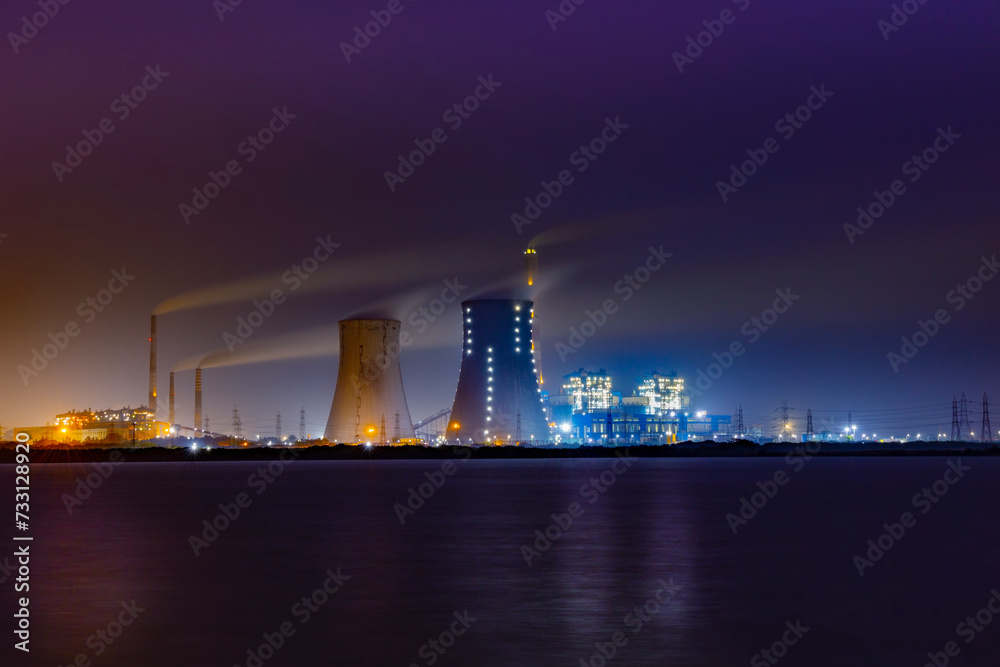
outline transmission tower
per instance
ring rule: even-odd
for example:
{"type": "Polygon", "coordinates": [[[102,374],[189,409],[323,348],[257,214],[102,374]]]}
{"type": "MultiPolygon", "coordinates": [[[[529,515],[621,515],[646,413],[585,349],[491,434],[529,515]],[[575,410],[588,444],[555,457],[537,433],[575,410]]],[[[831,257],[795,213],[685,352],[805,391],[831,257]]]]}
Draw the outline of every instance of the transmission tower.
{"type": "Polygon", "coordinates": [[[300,411],[299,436],[299,440],[304,442],[305,438],[305,416],[304,405],[300,411]]]}
{"type": "Polygon", "coordinates": [[[281,423],[281,415],[280,410],[276,416],[276,426],[275,430],[276,436],[276,441],[279,442],[281,441],[281,430],[282,432],[281,423]]]}
{"type": "Polygon", "coordinates": [[[775,410],[780,414],[775,418],[778,422],[778,442],[786,442],[786,438],[790,433],[789,408],[786,401],[782,401],[781,407],[775,410]]]}
{"type": "Polygon", "coordinates": [[[380,421],[380,425],[379,442],[378,444],[383,445],[385,444],[385,419],[383,414],[380,421]]]}
{"type": "Polygon", "coordinates": [[[210,423],[208,414],[206,413],[204,417],[204,431],[206,434],[210,433],[210,423]]]}
{"type": "Polygon", "coordinates": [[[969,419],[968,402],[963,391],[960,403],[960,415],[961,439],[964,440],[967,438],[972,439],[972,434],[971,426],[969,419]]]}
{"type": "Polygon", "coordinates": [[[401,434],[400,415],[398,411],[395,412],[394,429],[394,433],[393,437],[395,442],[400,442],[401,438],[401,434]]]}
{"type": "Polygon", "coordinates": [[[987,394],[984,391],[983,402],[983,414],[982,421],[981,442],[986,443],[992,443],[992,429],[990,421],[988,398],[987,394]]]}
{"type": "Polygon", "coordinates": [[[806,430],[807,439],[812,440],[814,437],[813,416],[810,408],[807,411],[807,432],[806,430]]]}
{"type": "Polygon", "coordinates": [[[951,441],[955,442],[960,441],[960,433],[959,412],[957,399],[953,396],[952,415],[951,441]]]}
{"type": "Polygon", "coordinates": [[[232,426],[233,432],[237,440],[242,440],[243,436],[242,431],[242,424],[240,419],[238,407],[235,404],[232,414],[232,426]]]}
{"type": "Polygon", "coordinates": [[[515,442],[519,444],[522,438],[521,419],[521,415],[519,411],[516,414],[516,423],[515,442]]]}
{"type": "Polygon", "coordinates": [[[737,437],[741,439],[744,437],[745,433],[744,419],[742,406],[741,405],[738,407],[737,428],[737,437]]]}

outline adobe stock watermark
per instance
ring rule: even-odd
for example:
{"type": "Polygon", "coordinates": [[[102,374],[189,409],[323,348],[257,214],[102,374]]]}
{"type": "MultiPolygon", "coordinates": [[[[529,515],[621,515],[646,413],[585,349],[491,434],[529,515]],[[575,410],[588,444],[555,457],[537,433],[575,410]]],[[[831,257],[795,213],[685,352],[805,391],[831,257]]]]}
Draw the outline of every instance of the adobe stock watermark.
{"type": "Polygon", "coordinates": [[[899,4],[893,4],[888,19],[880,19],[876,22],[876,26],[879,30],[883,37],[884,41],[889,41],[890,36],[906,24],[910,18],[918,12],[922,5],[926,4],[929,0],[904,0],[899,4]]]}
{"type": "MultiPolygon", "coordinates": [[[[532,567],[532,561],[549,551],[552,547],[574,524],[574,520],[580,519],[585,514],[585,508],[578,502],[572,502],[564,513],[551,515],[552,522],[543,529],[536,529],[534,545],[524,544],[519,549],[528,566],[532,567]]],[[[616,458],[609,468],[584,483],[578,491],[581,498],[587,499],[587,504],[593,505],[616,483],[617,479],[627,471],[637,459],[619,450],[615,451],[616,458]]]]}
{"type": "Polygon", "coordinates": [[[317,237],[317,244],[310,255],[306,256],[299,264],[295,264],[282,275],[281,283],[289,286],[287,292],[281,288],[275,288],[262,300],[253,300],[253,308],[246,317],[240,316],[236,318],[237,325],[233,334],[227,331],[222,334],[223,341],[230,353],[234,353],[238,345],[245,343],[276,311],[277,307],[286,301],[288,294],[296,292],[318,269],[321,263],[329,259],[340,244],[331,242],[332,234],[325,238],[317,237]]]}
{"type": "MultiPolygon", "coordinates": [[[[424,473],[425,480],[415,487],[408,488],[409,493],[404,503],[398,502],[394,504],[393,509],[401,525],[405,525],[407,518],[414,516],[418,510],[422,509],[429,500],[443,487],[447,480],[457,472],[458,468],[455,462],[451,460],[445,460],[437,471],[424,473]]],[[[462,453],[460,461],[468,461],[472,455],[471,449],[464,447],[454,447],[453,452],[457,454],[462,453]]]]}
{"type": "Polygon", "coordinates": [[[314,615],[319,613],[325,605],[329,603],[331,597],[337,594],[351,577],[343,573],[339,567],[335,572],[331,569],[326,570],[326,577],[321,585],[292,605],[289,612],[293,620],[282,621],[273,632],[264,631],[261,636],[263,641],[255,647],[247,648],[246,653],[245,667],[260,667],[274,656],[300,628],[310,621],[314,615]]]}
{"type": "MultiPolygon", "coordinates": [[[[747,184],[749,179],[768,163],[770,157],[781,149],[781,143],[773,137],[768,137],[763,143],[761,148],[746,150],[748,159],[737,165],[731,164],[729,177],[726,181],[720,180],[715,183],[723,202],[728,202],[729,197],[747,184]]],[[[794,110],[779,118],[774,125],[775,131],[780,133],[785,141],[791,140],[812,118],[814,113],[822,109],[834,93],[827,90],[824,83],[817,88],[814,84],[810,89],[810,93],[805,102],[794,110]]]]}
{"type": "MultiPolygon", "coordinates": [[[[559,172],[554,180],[541,182],[542,189],[533,197],[525,197],[525,209],[520,213],[512,213],[510,218],[518,234],[522,233],[523,227],[529,226],[540,217],[543,211],[551,206],[564,192],[566,188],[575,183],[575,177],[571,171],[567,169],[559,172]]],[[[605,117],[604,126],[597,137],[580,146],[570,154],[568,160],[571,166],[575,167],[577,173],[584,173],[630,126],[620,121],[620,116],[616,116],[613,120],[609,117],[605,117]]]]}
{"type": "MultiPolygon", "coordinates": [[[[555,345],[555,349],[563,363],[568,356],[576,353],[605,325],[610,317],[619,311],[619,303],[614,297],[606,298],[595,311],[585,310],[586,319],[577,326],[570,326],[567,342],[558,341],[555,345]]],[[[642,264],[632,271],[626,274],[614,284],[613,289],[616,294],[620,295],[622,303],[628,302],[651,278],[653,274],[661,269],[673,254],[664,252],[662,243],[658,248],[648,247],[649,254],[642,264]]]]}
{"type": "MultiPolygon", "coordinates": [[[[189,535],[188,542],[195,556],[199,557],[202,551],[209,548],[253,503],[253,497],[246,491],[237,494],[231,503],[222,503],[218,505],[220,512],[210,519],[203,520],[200,536],[193,534],[189,535]]],[[[247,478],[247,485],[259,497],[280,477],[288,463],[295,461],[301,453],[299,449],[284,449],[277,460],[271,461],[265,466],[261,466],[247,478]]]]}
{"type": "MultiPolygon", "coordinates": [[[[984,606],[973,615],[968,616],[956,626],[955,633],[964,640],[965,645],[971,644],[992,622],[996,616],[1000,615],[1000,591],[994,588],[990,591],[991,595],[984,606]]],[[[946,667],[949,663],[951,658],[957,657],[961,652],[961,646],[955,641],[948,641],[940,652],[927,652],[928,661],[924,663],[923,667],[946,667]]]]}
{"type": "MultiPolygon", "coordinates": [[[[639,633],[683,588],[670,577],[666,582],[662,579],[658,580],[659,587],[649,598],[640,605],[636,605],[623,619],[623,623],[634,635],[639,633]]],[[[605,667],[609,661],[616,657],[621,649],[628,645],[630,637],[625,631],[617,630],[611,636],[608,642],[596,642],[594,652],[587,658],[580,658],[579,663],[580,667],[605,667]]]]}
{"type": "MultiPolygon", "coordinates": [[[[896,203],[897,199],[907,193],[907,187],[903,180],[897,179],[891,182],[887,190],[883,191],[876,190],[872,193],[875,201],[857,208],[857,217],[855,223],[844,223],[843,227],[849,243],[853,246],[856,237],[862,235],[896,203]]],[[[937,162],[941,155],[949,150],[961,136],[953,131],[950,125],[947,129],[937,128],[938,135],[931,144],[919,154],[915,154],[901,166],[903,176],[909,176],[910,183],[915,183],[937,162]]]]}
{"type": "MultiPolygon", "coordinates": [[[[48,341],[42,345],[40,350],[36,348],[31,349],[31,358],[28,364],[19,364],[16,369],[24,385],[28,387],[30,379],[39,376],[69,345],[71,339],[79,336],[82,331],[81,323],[74,319],[68,321],[60,330],[47,334],[48,341]]],[[[120,270],[113,270],[107,287],[98,291],[93,297],[88,297],[77,305],[76,312],[84,325],[92,323],[135,278],[124,267],[120,270]]]]}
{"type": "MultiPolygon", "coordinates": [[[[887,359],[894,372],[898,373],[901,366],[909,363],[951,320],[952,315],[947,308],[938,308],[928,320],[918,320],[916,329],[912,335],[900,337],[901,345],[898,352],[894,351],[887,353],[887,359]]],[[[995,254],[989,258],[981,257],[981,264],[976,273],[963,282],[958,284],[945,295],[945,301],[952,306],[953,312],[959,312],[982,290],[985,284],[993,279],[1000,270],[995,254]]]]}
{"type": "MultiPolygon", "coordinates": [[[[65,148],[66,152],[62,162],[52,161],[51,166],[57,181],[61,183],[66,175],[82,165],[84,159],[93,153],[96,147],[102,143],[106,136],[115,131],[116,127],[111,117],[105,117],[99,121],[94,129],[85,129],[80,132],[84,137],[74,145],[67,144],[65,148]]],[[[161,71],[161,67],[158,63],[155,67],[147,66],[145,70],[146,74],[131,90],[115,98],[110,105],[110,110],[120,122],[126,120],[139,105],[146,100],[150,92],[158,88],[170,73],[161,71]]]]}
{"type": "Polygon", "coordinates": [[[753,656],[750,661],[751,667],[767,667],[774,664],[787,655],[790,647],[795,646],[811,629],[803,626],[801,620],[797,619],[794,624],[790,621],[785,624],[786,629],[781,638],[773,642],[769,648],[763,649],[753,656]]]}
{"type": "Polygon", "coordinates": [[[60,11],[61,7],[69,4],[70,0],[38,0],[37,5],[41,10],[29,15],[22,16],[19,32],[8,32],[7,38],[15,54],[19,54],[21,48],[38,35],[39,30],[45,27],[60,11]]]}
{"type": "MultiPolygon", "coordinates": [[[[791,476],[783,469],[776,470],[771,478],[756,483],[757,491],[750,494],[749,499],[745,496],[740,498],[740,505],[737,511],[725,514],[725,520],[735,536],[740,528],[746,526],[777,495],[781,488],[788,484],[791,480],[791,476]]],[[[785,456],[784,462],[792,469],[792,473],[799,473],[821,448],[820,443],[808,442],[802,445],[798,445],[785,456]]]]}
{"type": "MultiPolygon", "coordinates": [[[[190,224],[191,218],[200,215],[209,205],[215,199],[230,185],[235,177],[242,173],[243,166],[238,159],[230,159],[218,172],[209,170],[207,183],[201,188],[193,187],[193,196],[190,204],[182,202],[178,204],[178,211],[185,223],[190,224]]],[[[297,115],[288,112],[286,105],[280,110],[272,107],[272,115],[264,127],[250,135],[237,146],[236,151],[245,164],[250,164],[270,145],[278,133],[283,132],[297,115]]]]}
{"type": "MultiPolygon", "coordinates": [[[[860,577],[865,577],[865,570],[872,567],[884,557],[905,535],[907,531],[915,526],[919,517],[908,511],[900,515],[898,522],[883,524],[884,532],[875,538],[867,541],[867,549],[863,555],[855,555],[852,560],[860,577]]],[[[971,468],[962,464],[961,459],[950,460],[941,478],[914,495],[911,500],[913,507],[919,510],[921,515],[926,515],[948,492],[952,486],[958,483],[971,468]]]]}
{"type": "Polygon", "coordinates": [[[17,574],[18,570],[16,563],[12,564],[11,561],[11,556],[6,556],[0,564],[0,585],[4,584],[12,577],[17,574]]]}
{"type": "MultiPolygon", "coordinates": [[[[478,619],[470,614],[469,610],[467,609],[460,613],[456,611],[452,614],[454,619],[446,630],[442,631],[437,637],[429,640],[418,649],[418,656],[423,659],[428,667],[435,664],[456,642],[457,638],[464,635],[478,619]]],[[[407,667],[420,667],[420,663],[413,662],[407,667]]]]}
{"type": "MultiPolygon", "coordinates": [[[[703,20],[702,25],[706,28],[693,37],[689,36],[683,53],[676,51],[671,55],[679,73],[684,74],[684,67],[690,65],[703,54],[705,50],[714,44],[716,39],[722,35],[727,25],[731,25],[735,22],[737,15],[733,10],[726,8],[721,11],[718,19],[703,20]]],[[[751,0],[730,0],[739,7],[740,11],[744,11],[751,5],[751,0]]]]}
{"type": "MultiPolygon", "coordinates": [[[[777,296],[770,307],[763,310],[759,316],[755,316],[744,322],[740,328],[740,333],[747,338],[747,344],[753,344],[778,321],[779,316],[787,312],[801,296],[792,293],[789,286],[783,290],[779,288],[774,291],[777,296]]],[[[747,346],[739,339],[734,339],[724,352],[713,353],[713,357],[716,361],[709,364],[705,369],[698,368],[693,385],[688,388],[689,393],[695,397],[703,395],[722,375],[734,365],[736,359],[747,352],[747,346]]]]}
{"type": "Polygon", "coordinates": [[[113,450],[109,456],[107,462],[93,463],[94,471],[83,477],[76,477],[74,494],[63,493],[61,499],[69,515],[74,514],[74,508],[80,506],[93,495],[113,473],[116,466],[123,462],[124,458],[119,450],[113,450]]]}
{"type": "MultiPolygon", "coordinates": [[[[122,637],[126,628],[130,627],[146,609],[138,606],[134,598],[131,602],[121,601],[121,610],[107,625],[88,636],[85,642],[86,647],[91,649],[94,659],[101,656],[122,637]]],[[[78,667],[89,667],[91,660],[88,653],[80,652],[66,666],[72,665],[78,667]]]]}
{"type": "Polygon", "coordinates": [[[212,6],[215,11],[220,22],[224,22],[226,14],[233,12],[239,6],[243,3],[243,0],[212,0],[212,6]]]}
{"type": "Polygon", "coordinates": [[[371,10],[369,13],[372,19],[362,25],[355,25],[353,38],[350,42],[342,41],[339,46],[348,64],[352,63],[352,58],[358,55],[371,44],[371,40],[379,36],[383,30],[389,26],[393,18],[404,11],[405,7],[400,0],[389,0],[385,9],[371,10]]]}
{"type": "MultiPolygon", "coordinates": [[[[444,143],[449,137],[444,128],[438,127],[433,130],[426,139],[414,139],[416,149],[405,155],[400,153],[395,171],[384,170],[384,178],[391,192],[395,192],[398,185],[403,183],[436,152],[437,146],[444,143]]],[[[479,76],[477,80],[478,84],[470,95],[449,107],[442,113],[442,119],[453,131],[457,131],[472,114],[480,108],[481,103],[489,99],[503,83],[494,80],[490,73],[487,77],[479,76]]]]}
{"type": "MultiPolygon", "coordinates": [[[[439,296],[420,307],[409,315],[407,322],[416,329],[416,335],[421,334],[446,311],[449,305],[456,303],[460,294],[468,289],[467,285],[460,284],[458,276],[453,279],[445,279],[439,296]]],[[[414,334],[407,331],[401,331],[398,344],[389,342],[384,353],[379,353],[372,359],[366,359],[358,376],[352,376],[351,381],[355,389],[369,385],[378,380],[381,376],[401,355],[402,349],[409,347],[415,342],[414,334]]]]}

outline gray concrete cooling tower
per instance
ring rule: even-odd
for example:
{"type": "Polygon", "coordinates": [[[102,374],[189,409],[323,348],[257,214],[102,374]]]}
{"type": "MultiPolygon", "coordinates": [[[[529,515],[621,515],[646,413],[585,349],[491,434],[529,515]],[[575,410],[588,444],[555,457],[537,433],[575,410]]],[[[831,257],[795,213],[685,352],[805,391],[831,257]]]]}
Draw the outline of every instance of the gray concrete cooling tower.
{"type": "Polygon", "coordinates": [[[336,389],[324,436],[329,442],[352,443],[369,442],[377,444],[386,444],[406,438],[414,438],[414,431],[404,395],[400,366],[400,321],[375,319],[340,320],[340,358],[336,389]]]}
{"type": "Polygon", "coordinates": [[[532,352],[532,330],[533,304],[530,300],[468,300],[462,303],[464,337],[463,356],[459,380],[447,433],[449,440],[460,438],[462,442],[547,442],[551,439],[541,400],[541,393],[532,352]]]}

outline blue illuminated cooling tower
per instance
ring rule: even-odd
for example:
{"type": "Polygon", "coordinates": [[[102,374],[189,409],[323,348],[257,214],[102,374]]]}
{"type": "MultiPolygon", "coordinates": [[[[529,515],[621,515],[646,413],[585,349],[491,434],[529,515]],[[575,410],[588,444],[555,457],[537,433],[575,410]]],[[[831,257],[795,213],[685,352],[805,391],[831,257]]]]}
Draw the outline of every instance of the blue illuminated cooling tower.
{"type": "Polygon", "coordinates": [[[462,302],[464,338],[462,366],[446,437],[453,442],[459,437],[463,443],[502,442],[550,442],[549,429],[544,415],[539,384],[532,351],[532,301],[489,299],[462,302]]]}

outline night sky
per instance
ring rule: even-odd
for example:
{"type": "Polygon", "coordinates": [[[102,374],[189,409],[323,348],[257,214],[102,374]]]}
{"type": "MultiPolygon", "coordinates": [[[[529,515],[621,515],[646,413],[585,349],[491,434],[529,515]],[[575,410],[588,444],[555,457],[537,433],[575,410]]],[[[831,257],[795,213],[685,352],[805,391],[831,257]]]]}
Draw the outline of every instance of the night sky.
{"type": "Polygon", "coordinates": [[[65,410],[142,404],[146,400],[149,314],[159,307],[159,394],[166,397],[169,370],[177,366],[178,421],[192,424],[194,364],[208,355],[204,405],[214,431],[228,430],[234,403],[250,433],[270,434],[279,409],[287,432],[297,432],[300,406],[314,435],[324,427],[336,379],[336,320],[361,315],[395,316],[416,341],[402,355],[403,377],[414,422],[452,404],[461,358],[461,322],[457,305],[422,328],[410,319],[450,284],[461,285],[461,298],[523,295],[523,250],[535,239],[542,276],[535,297],[545,386],[554,393],[564,372],[604,367],[627,395],[642,372],[676,370],[691,383],[736,341],[745,351],[692,404],[713,413],[731,413],[742,403],[749,423],[768,423],[780,402],[843,422],[851,408],[861,429],[948,429],[952,396],[966,391],[978,412],[983,391],[996,395],[998,279],[967,299],[954,289],[978,275],[993,278],[1000,206],[998,140],[1000,9],[995,3],[930,0],[893,31],[891,2],[697,1],[669,7],[658,1],[586,2],[557,22],[557,0],[341,2],[247,0],[220,15],[221,1],[70,2],[36,31],[21,24],[38,4],[15,0],[0,9],[6,44],[0,67],[4,85],[0,262],[3,268],[0,420],[6,427],[43,424],[65,410]],[[289,297],[231,356],[223,337],[276,287],[289,297]],[[70,322],[80,330],[37,376],[18,369],[70,322]],[[318,238],[339,246],[297,290],[285,275],[318,247],[318,238]],[[580,349],[557,347],[610,298],[616,310],[580,349]],[[567,186],[529,225],[511,219],[565,172],[567,186]],[[646,264],[651,248],[671,255],[631,297],[616,283],[646,264]],[[906,363],[888,357],[940,310],[936,333],[906,363]],[[115,270],[135,278],[98,313],[77,306],[107,287],[115,270]],[[438,130],[434,152],[402,180],[385,176],[438,130]],[[229,162],[234,174],[197,215],[184,209],[229,162]],[[845,227],[864,208],[893,196],[894,202],[865,229],[845,227]],[[754,155],[768,158],[735,190],[718,185],[754,155]],[[795,296],[766,332],[752,325],[778,298],[776,291],[795,296]],[[392,22],[344,55],[374,10],[392,22]],[[101,140],[80,162],[66,154],[86,133],[101,140]],[[579,151],[603,134],[615,139],[591,159],[579,151]],[[247,139],[269,125],[279,131],[257,149],[247,139]],[[699,50],[687,41],[710,28],[722,32],[699,50]],[[472,113],[446,112],[479,90],[472,113]],[[910,162],[937,142],[933,165],[910,162]],[[783,120],[807,103],[805,122],[783,120]]]}

